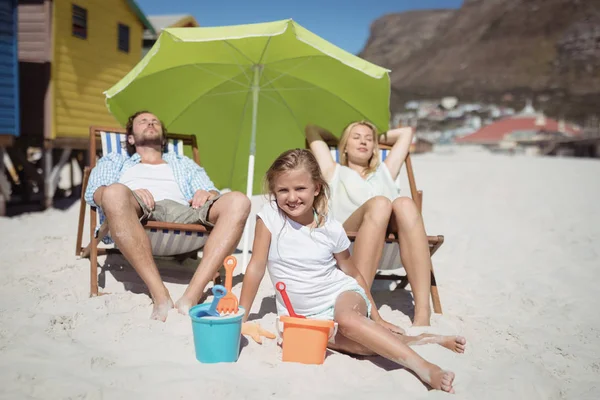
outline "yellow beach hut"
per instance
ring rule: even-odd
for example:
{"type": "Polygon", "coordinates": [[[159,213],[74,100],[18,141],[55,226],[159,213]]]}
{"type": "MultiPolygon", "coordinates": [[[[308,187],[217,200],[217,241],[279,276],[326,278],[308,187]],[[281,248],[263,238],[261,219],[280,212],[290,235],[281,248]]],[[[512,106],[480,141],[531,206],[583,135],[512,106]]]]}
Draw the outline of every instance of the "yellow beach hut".
{"type": "Polygon", "coordinates": [[[144,56],[154,44],[163,30],[167,28],[182,27],[198,27],[200,26],[196,19],[191,14],[172,14],[170,15],[152,15],[147,17],[154,29],[153,31],[148,30],[144,31],[143,49],[142,51],[144,56]]]}
{"type": "MultiPolygon", "coordinates": [[[[19,44],[19,65],[21,96],[21,133],[18,144],[11,155],[20,164],[31,163],[31,157],[27,160],[27,149],[33,147],[43,149],[42,176],[26,178],[39,179],[43,189],[43,205],[50,206],[56,190],[61,168],[75,156],[82,165],[84,161],[83,152],[87,149],[90,125],[114,126],[118,124],[105,107],[103,91],[114,85],[138,63],[141,57],[144,31],[154,32],[154,28],[133,0],[19,0],[18,40],[19,44]]],[[[21,165],[21,169],[31,171],[31,167],[21,165]]]]}

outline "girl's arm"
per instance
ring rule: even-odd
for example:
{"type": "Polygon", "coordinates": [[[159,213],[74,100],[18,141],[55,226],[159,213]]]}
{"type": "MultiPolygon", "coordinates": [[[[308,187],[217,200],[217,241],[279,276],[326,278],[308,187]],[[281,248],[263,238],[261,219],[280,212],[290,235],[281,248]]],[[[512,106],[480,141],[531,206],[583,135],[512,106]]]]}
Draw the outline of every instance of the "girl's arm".
{"type": "Polygon", "coordinates": [[[414,131],[412,127],[404,127],[402,128],[397,128],[384,133],[379,136],[379,143],[393,146],[384,162],[386,165],[394,181],[396,179],[410,149],[410,146],[412,142],[414,131]]]}
{"type": "Polygon", "coordinates": [[[405,334],[403,329],[385,321],[380,315],[369,288],[368,288],[364,279],[350,257],[350,253],[349,250],[344,250],[343,252],[334,254],[334,256],[340,269],[346,274],[354,278],[363,289],[368,298],[371,303],[371,319],[387,328],[393,332],[401,334],[405,334]]]}
{"type": "Polygon", "coordinates": [[[326,181],[330,181],[335,170],[336,164],[331,155],[329,147],[325,141],[328,138],[336,139],[330,132],[316,125],[310,124],[305,127],[305,134],[311,150],[317,160],[322,173],[326,181]]]}
{"type": "Polygon", "coordinates": [[[271,339],[275,338],[274,334],[263,329],[257,324],[251,324],[246,322],[249,316],[250,310],[255,298],[260,284],[264,276],[266,267],[271,235],[261,218],[257,218],[251,259],[248,265],[244,276],[240,298],[240,306],[246,310],[243,319],[242,334],[249,335],[258,343],[262,343],[261,335],[271,339]]]}

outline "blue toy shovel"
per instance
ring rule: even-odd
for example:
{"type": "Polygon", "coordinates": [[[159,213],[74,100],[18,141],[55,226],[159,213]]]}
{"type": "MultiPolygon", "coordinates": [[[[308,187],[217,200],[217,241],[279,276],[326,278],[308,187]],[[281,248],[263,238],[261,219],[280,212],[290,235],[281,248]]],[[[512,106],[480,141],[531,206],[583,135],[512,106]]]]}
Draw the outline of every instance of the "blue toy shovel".
{"type": "Polygon", "coordinates": [[[221,285],[216,285],[212,287],[212,291],[214,298],[208,310],[200,310],[196,316],[199,317],[213,316],[220,317],[220,313],[216,311],[217,306],[221,298],[224,297],[227,292],[226,288],[221,285]]]}

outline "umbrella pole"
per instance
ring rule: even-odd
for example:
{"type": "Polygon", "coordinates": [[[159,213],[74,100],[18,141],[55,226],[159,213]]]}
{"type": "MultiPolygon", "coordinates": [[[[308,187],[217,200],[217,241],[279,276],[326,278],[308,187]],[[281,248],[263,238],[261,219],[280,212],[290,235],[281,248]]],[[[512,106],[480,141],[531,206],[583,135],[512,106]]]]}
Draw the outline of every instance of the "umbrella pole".
{"type": "MultiPolygon", "coordinates": [[[[252,67],[253,71],[252,96],[252,118],[251,129],[250,150],[248,164],[247,186],[246,193],[249,199],[252,200],[254,170],[256,147],[256,135],[257,115],[260,86],[260,76],[262,69],[262,65],[255,65],[252,67]]],[[[245,224],[243,243],[242,266],[243,273],[245,273],[249,260],[248,260],[250,232],[250,221],[249,217],[245,224]]]]}

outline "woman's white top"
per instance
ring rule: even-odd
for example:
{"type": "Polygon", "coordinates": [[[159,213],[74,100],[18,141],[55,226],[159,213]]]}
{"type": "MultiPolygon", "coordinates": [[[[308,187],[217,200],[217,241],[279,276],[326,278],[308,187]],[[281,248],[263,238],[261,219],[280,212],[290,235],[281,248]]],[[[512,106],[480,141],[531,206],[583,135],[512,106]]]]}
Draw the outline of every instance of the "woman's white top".
{"type": "MultiPolygon", "coordinates": [[[[310,228],[293,221],[280,211],[274,200],[264,205],[257,217],[261,219],[271,234],[271,239],[268,255],[267,268],[273,285],[280,281],[286,284],[286,290],[295,313],[302,315],[316,314],[332,306],[341,290],[351,284],[357,284],[355,279],[347,275],[337,267],[336,261],[333,255],[341,252],[349,248],[350,242],[341,224],[329,216],[322,227],[310,228]]],[[[289,315],[278,291],[276,297],[277,311],[279,315],[289,315]]]]}
{"type": "Polygon", "coordinates": [[[392,201],[399,197],[399,190],[391,175],[385,163],[380,163],[377,169],[364,179],[355,171],[348,167],[336,164],[333,176],[329,182],[331,193],[329,205],[331,214],[334,218],[342,223],[346,221],[349,216],[368,200],[376,196],[384,196],[392,201]]]}

